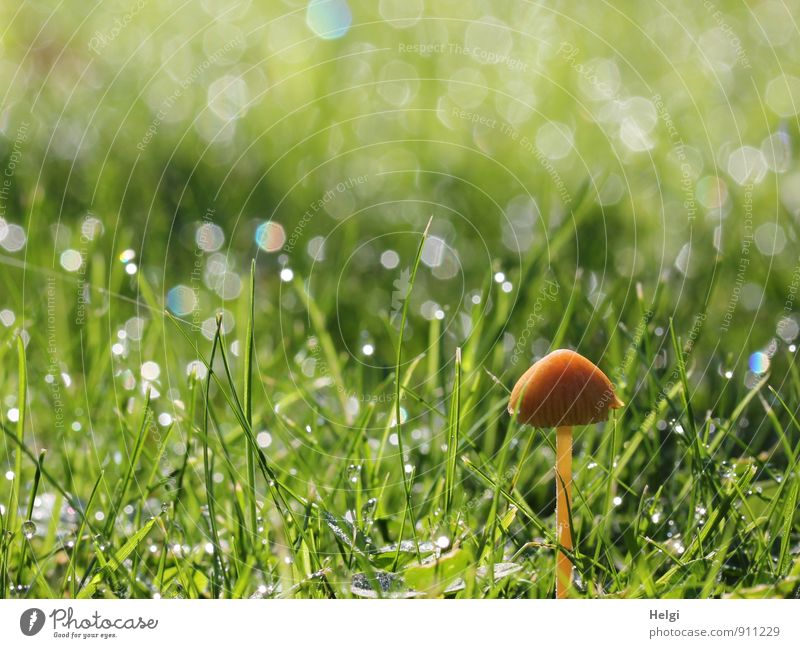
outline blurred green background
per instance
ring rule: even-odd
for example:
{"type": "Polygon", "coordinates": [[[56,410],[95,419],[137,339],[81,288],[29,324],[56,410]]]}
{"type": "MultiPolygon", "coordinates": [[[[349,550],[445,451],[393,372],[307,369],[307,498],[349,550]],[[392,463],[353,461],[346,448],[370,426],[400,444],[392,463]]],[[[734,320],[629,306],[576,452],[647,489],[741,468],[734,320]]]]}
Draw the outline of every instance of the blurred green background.
{"type": "MultiPolygon", "coordinates": [[[[609,346],[625,347],[615,336],[618,321],[636,327],[635,286],[656,306],[661,330],[673,316],[684,339],[703,312],[714,333],[696,360],[711,392],[729,370],[746,383],[750,354],[794,342],[798,329],[793,298],[800,278],[796,243],[800,185],[796,149],[800,49],[789,3],[681,3],[669,7],[630,2],[573,7],[567,3],[409,2],[202,2],[182,5],[138,0],[74,8],[34,2],[4,4],[0,52],[0,155],[5,161],[2,223],[4,324],[43,335],[45,277],[58,276],[58,305],[53,312],[64,371],[81,373],[83,349],[71,342],[82,326],[96,326],[110,345],[126,324],[148,330],[164,305],[212,335],[214,311],[226,308],[228,329],[243,328],[235,313],[251,257],[257,256],[260,349],[285,356],[284,372],[301,368],[309,350],[281,342],[308,337],[306,311],[294,291],[281,291],[281,280],[302,281],[329,321],[336,348],[367,368],[364,379],[373,386],[386,377],[395,359],[390,325],[398,291],[428,217],[434,218],[412,304],[408,342],[412,353],[428,347],[430,322],[439,318],[446,358],[469,337],[476,303],[494,277],[496,291],[478,306],[478,318],[501,311],[500,324],[481,341],[481,354],[503,342],[506,352],[520,341],[539,289],[530,281],[547,276],[559,283],[558,296],[547,300],[517,354],[526,363],[546,351],[572,300],[566,341],[599,359],[609,346]]],[[[158,348],[141,332],[119,341],[142,362],[158,348]]]]}
{"type": "MultiPolygon", "coordinates": [[[[250,258],[257,254],[269,311],[277,310],[278,272],[286,266],[307,282],[325,312],[339,308],[341,331],[334,331],[343,349],[372,344],[379,367],[394,357],[381,316],[391,309],[392,284],[411,261],[417,234],[434,215],[430,261],[414,297],[413,318],[443,310],[447,330],[458,330],[470,299],[497,270],[508,274],[512,304],[525,289],[519,273],[533,258],[569,284],[580,267],[581,299],[596,305],[610,298],[623,313],[638,281],[651,296],[659,282],[670,284],[662,312],[678,317],[687,332],[716,274],[708,321],[717,327],[727,322],[722,352],[736,362],[741,351],[765,348],[787,310],[783,308],[798,260],[795,244],[800,195],[796,148],[800,49],[789,3],[680,3],[670,7],[630,2],[573,7],[569,3],[407,2],[239,2],[159,3],[142,0],[70,7],[43,2],[7,3],[2,8],[0,154],[12,172],[3,203],[3,219],[24,228],[25,249],[8,237],[3,263],[4,307],[37,321],[43,273],[70,274],[60,257],[66,249],[82,252],[120,299],[91,295],[93,315],[112,309],[112,327],[137,307],[138,283],[123,272],[117,256],[129,247],[161,305],[173,287],[190,284],[196,258],[202,262],[203,288],[189,299],[207,318],[238,294],[250,258]],[[97,219],[97,235],[81,243],[81,228],[88,214],[97,219]],[[198,225],[208,220],[210,241],[198,252],[198,225]],[[560,230],[567,238],[554,253],[550,243],[560,230]],[[26,274],[17,265],[24,260],[36,267],[26,274]]],[[[548,341],[560,319],[556,309],[536,336],[548,341]]],[[[582,323],[605,315],[583,305],[574,315],[582,323]]],[[[289,296],[279,309],[289,317],[301,307],[289,296]]],[[[519,325],[509,322],[508,334],[519,336],[519,325]]]]}

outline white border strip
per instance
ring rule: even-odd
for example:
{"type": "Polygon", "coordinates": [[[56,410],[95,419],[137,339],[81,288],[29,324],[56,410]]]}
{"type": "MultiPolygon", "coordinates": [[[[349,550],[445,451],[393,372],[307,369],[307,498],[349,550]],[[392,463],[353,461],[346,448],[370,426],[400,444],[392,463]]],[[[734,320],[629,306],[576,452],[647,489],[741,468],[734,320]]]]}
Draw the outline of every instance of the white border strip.
{"type": "Polygon", "coordinates": [[[117,647],[172,646],[230,648],[237,646],[318,646],[326,648],[374,645],[383,648],[409,648],[438,646],[494,648],[499,645],[533,646],[556,640],[565,646],[611,646],[615,648],[670,645],[719,646],[800,646],[800,600],[658,600],[564,600],[503,600],[386,601],[356,600],[244,600],[240,601],[138,600],[108,601],[7,600],[0,603],[0,634],[3,646],[86,645],[100,644],[117,647]],[[30,633],[40,627],[34,635],[26,636],[21,629],[25,625],[30,633]]]}

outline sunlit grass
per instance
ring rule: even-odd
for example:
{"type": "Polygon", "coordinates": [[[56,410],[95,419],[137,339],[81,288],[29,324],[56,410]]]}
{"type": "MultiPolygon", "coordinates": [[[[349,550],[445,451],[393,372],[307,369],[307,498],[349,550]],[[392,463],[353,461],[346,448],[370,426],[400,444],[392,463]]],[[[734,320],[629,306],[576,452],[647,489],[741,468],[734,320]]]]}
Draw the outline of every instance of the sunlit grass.
{"type": "MultiPolygon", "coordinates": [[[[463,353],[434,362],[399,362],[400,374],[386,376],[401,391],[398,403],[364,403],[349,425],[329,383],[274,374],[275,361],[259,349],[258,314],[253,317],[253,361],[230,354],[230,339],[219,330],[196,356],[212,369],[202,381],[177,369],[172,387],[183,404],[181,414],[167,425],[155,423],[160,406],[148,394],[128,397],[119,414],[126,451],[118,459],[84,460],[77,444],[53,447],[44,461],[30,431],[19,438],[16,427],[3,424],[7,445],[19,458],[22,492],[8,493],[32,505],[25,515],[4,515],[3,577],[14,596],[290,596],[415,595],[451,591],[453,596],[552,596],[553,583],[553,431],[519,428],[505,413],[507,393],[493,372],[502,373],[503,357],[467,361],[478,338],[463,339],[463,353]],[[445,391],[428,401],[420,392],[441,373],[445,391]],[[402,463],[396,425],[402,404],[406,445],[402,463]],[[256,440],[259,428],[268,429],[273,441],[264,449],[256,440]],[[76,515],[66,524],[64,511],[72,506],[76,515]],[[25,519],[33,519],[33,533],[25,534],[25,519]]],[[[703,418],[691,418],[693,362],[677,334],[655,334],[652,325],[622,353],[631,359],[618,390],[629,406],[606,425],[577,428],[573,515],[578,596],[648,596],[791,595],[800,574],[795,552],[798,447],[794,415],[766,388],[767,378],[703,418]],[[753,434],[743,418],[757,403],[764,415],[753,434]],[[670,360],[656,371],[645,350],[670,360]]],[[[183,322],[165,328],[171,352],[188,358],[194,352],[183,322]]],[[[364,369],[346,360],[339,369],[345,381],[362,384],[364,369]]],[[[92,453],[114,448],[113,435],[96,433],[92,453]]],[[[609,353],[603,360],[609,369],[624,356],[609,353]]],[[[782,390],[798,390],[797,377],[789,377],[782,390]]]]}

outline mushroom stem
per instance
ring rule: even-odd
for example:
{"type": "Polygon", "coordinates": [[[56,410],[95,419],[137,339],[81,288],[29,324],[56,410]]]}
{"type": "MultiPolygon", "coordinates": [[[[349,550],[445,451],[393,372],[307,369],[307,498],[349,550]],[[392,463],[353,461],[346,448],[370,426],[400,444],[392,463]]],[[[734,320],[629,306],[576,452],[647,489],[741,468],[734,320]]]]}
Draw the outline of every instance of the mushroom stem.
{"type": "MultiPolygon", "coordinates": [[[[569,510],[571,506],[572,456],[572,426],[558,426],[556,436],[556,504],[557,538],[559,546],[571,551],[573,547],[569,520],[569,510]]],[[[572,563],[566,554],[559,550],[556,557],[556,599],[568,598],[572,575],[572,563]]]]}

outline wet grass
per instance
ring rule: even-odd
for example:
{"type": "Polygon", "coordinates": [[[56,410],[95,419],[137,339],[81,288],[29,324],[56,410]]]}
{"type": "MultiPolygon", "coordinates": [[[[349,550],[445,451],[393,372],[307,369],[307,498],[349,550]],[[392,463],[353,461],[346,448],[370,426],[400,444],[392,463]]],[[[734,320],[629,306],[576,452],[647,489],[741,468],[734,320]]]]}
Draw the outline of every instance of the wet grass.
{"type": "Polygon", "coordinates": [[[419,3],[348,0],[353,24],[337,39],[323,38],[308,25],[304,3],[147,3],[122,29],[119,3],[95,3],[83,12],[59,5],[3,3],[0,125],[0,597],[552,597],[554,588],[554,431],[517,426],[506,411],[509,390],[534,359],[557,347],[574,348],[604,369],[626,405],[605,424],[575,428],[572,518],[577,597],[797,596],[800,579],[798,313],[798,39],[791,37],[792,17],[783,3],[587,3],[578,10],[548,3],[425,2],[421,16],[404,15],[419,3]]]}
{"type": "MultiPolygon", "coordinates": [[[[258,297],[260,280],[254,263],[249,290],[239,301],[247,324],[243,345],[230,340],[220,316],[210,344],[188,322],[164,313],[161,330],[143,345],[163,344],[164,376],[139,392],[97,394],[103,379],[84,391],[64,390],[76,411],[86,398],[93,413],[90,438],[66,431],[61,438],[39,428],[26,393],[39,402],[41,386],[28,385],[27,353],[36,352],[37,340],[14,343],[17,375],[16,422],[3,418],[4,448],[14,470],[3,479],[1,575],[4,594],[17,597],[469,596],[474,597],[551,597],[554,583],[554,431],[519,427],[506,413],[508,389],[524,367],[507,367],[507,357],[475,334],[453,342],[454,352],[413,356],[399,343],[406,325],[406,309],[397,315],[395,365],[374,388],[394,395],[384,402],[338,396],[336,379],[366,390],[368,370],[332,348],[324,355],[335,365],[320,379],[281,369],[274,350],[260,344],[260,324],[268,320],[258,297]],[[186,357],[200,360],[187,377],[186,357]]],[[[800,384],[788,350],[785,376],[765,375],[750,388],[699,366],[692,357],[702,331],[688,344],[657,302],[648,303],[639,289],[630,323],[608,302],[617,342],[596,353],[584,347],[614,379],[626,406],[609,423],[576,429],[575,492],[571,514],[575,538],[576,596],[603,597],[795,596],[800,578],[797,502],[798,423],[793,407],[800,384]],[[697,385],[710,382],[719,390],[712,398],[697,396],[697,385]]],[[[331,320],[297,282],[278,289],[294,291],[307,310],[311,335],[287,333],[280,343],[286,350],[333,345],[324,339],[331,320]]],[[[421,235],[404,303],[412,292],[425,234],[421,235]]],[[[497,284],[489,281],[481,300],[503,300],[497,284]]],[[[475,326],[486,332],[499,323],[492,313],[475,326]]],[[[103,347],[103,342],[83,339],[84,349],[103,347]]]]}

